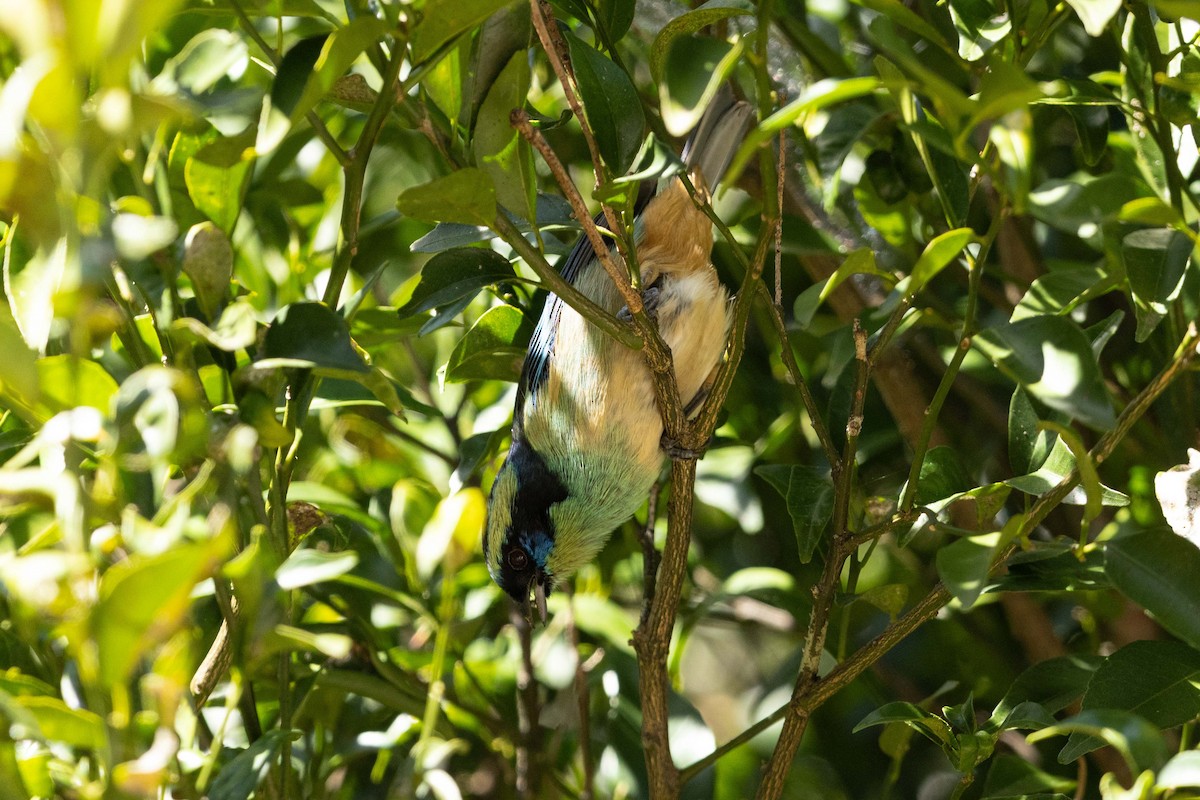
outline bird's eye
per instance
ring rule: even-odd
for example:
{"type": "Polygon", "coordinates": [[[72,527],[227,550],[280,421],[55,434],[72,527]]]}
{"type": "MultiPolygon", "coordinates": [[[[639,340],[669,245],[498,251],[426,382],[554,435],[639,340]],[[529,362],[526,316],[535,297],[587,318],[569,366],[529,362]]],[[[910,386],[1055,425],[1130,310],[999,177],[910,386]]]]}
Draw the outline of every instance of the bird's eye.
{"type": "Polygon", "coordinates": [[[508,566],[512,569],[517,571],[521,571],[527,568],[529,561],[529,557],[525,551],[519,547],[515,547],[508,552],[507,557],[508,566]]]}

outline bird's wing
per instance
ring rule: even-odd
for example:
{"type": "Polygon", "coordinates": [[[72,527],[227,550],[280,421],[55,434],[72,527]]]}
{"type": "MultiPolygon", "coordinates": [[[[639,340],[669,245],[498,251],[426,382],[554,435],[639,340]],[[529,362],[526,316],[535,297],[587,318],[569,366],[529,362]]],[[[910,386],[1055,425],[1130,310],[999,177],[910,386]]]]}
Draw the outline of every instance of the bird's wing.
{"type": "MultiPolygon", "coordinates": [[[[539,390],[547,380],[556,340],[559,321],[565,303],[555,294],[551,293],[548,297],[530,342],[518,385],[514,414],[514,436],[520,436],[523,420],[523,409],[526,396],[536,397],[539,390]]],[[[594,249],[587,235],[581,235],[564,261],[560,271],[561,277],[571,285],[577,285],[585,270],[599,268],[594,249]]],[[[641,212],[653,197],[655,187],[651,181],[645,181],[639,188],[634,210],[635,216],[641,212]]],[[[593,221],[596,226],[603,226],[605,222],[602,211],[594,217],[593,221]]]]}

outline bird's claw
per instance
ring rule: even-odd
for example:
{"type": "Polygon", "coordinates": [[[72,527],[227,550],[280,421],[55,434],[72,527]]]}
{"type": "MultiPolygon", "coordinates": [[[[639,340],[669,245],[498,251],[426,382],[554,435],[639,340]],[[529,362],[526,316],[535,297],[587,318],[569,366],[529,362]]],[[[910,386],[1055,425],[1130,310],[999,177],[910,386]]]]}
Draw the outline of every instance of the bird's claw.
{"type": "Polygon", "coordinates": [[[664,452],[673,460],[698,460],[702,458],[711,443],[711,438],[707,441],[699,448],[694,448],[686,447],[679,441],[671,438],[664,434],[660,441],[660,445],[664,452]]]}
{"type": "MultiPolygon", "coordinates": [[[[648,316],[657,321],[657,313],[661,296],[661,288],[656,284],[648,287],[641,293],[643,303],[643,307],[648,316]]],[[[617,318],[624,322],[632,322],[632,313],[627,306],[623,306],[617,313],[617,318]]]]}

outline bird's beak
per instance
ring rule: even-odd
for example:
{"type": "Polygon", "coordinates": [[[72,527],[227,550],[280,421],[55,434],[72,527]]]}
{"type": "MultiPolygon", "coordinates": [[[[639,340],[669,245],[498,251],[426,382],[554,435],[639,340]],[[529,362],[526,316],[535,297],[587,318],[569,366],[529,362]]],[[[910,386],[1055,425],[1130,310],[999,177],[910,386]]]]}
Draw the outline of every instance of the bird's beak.
{"type": "Polygon", "coordinates": [[[535,606],[538,612],[542,624],[545,625],[547,620],[547,577],[539,571],[534,580],[533,592],[535,606]]]}

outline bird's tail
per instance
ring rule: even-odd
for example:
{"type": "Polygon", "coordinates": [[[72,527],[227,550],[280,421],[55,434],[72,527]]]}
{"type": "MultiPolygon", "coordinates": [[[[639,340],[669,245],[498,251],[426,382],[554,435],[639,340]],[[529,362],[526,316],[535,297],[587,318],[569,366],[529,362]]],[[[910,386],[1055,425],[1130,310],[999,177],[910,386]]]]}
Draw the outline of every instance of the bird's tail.
{"type": "Polygon", "coordinates": [[[712,190],[721,180],[733,157],[753,122],[754,112],[750,104],[736,99],[730,87],[726,83],[712,100],[689,137],[682,154],[682,159],[693,175],[698,172],[708,190],[712,190]]]}

